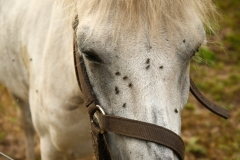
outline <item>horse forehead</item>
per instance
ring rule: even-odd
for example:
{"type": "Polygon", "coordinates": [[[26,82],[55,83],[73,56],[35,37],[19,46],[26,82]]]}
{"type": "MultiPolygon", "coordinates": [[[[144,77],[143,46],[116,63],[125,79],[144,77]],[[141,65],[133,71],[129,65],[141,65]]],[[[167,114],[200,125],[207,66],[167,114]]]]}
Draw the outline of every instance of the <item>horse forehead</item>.
{"type": "Polygon", "coordinates": [[[126,48],[127,49],[134,49],[132,48],[138,49],[149,52],[151,50],[159,50],[157,51],[165,50],[172,51],[176,51],[185,52],[194,50],[201,46],[201,44],[205,42],[206,38],[206,34],[204,28],[201,23],[200,23],[196,25],[194,29],[190,31],[186,28],[184,28],[177,30],[170,30],[166,29],[163,27],[159,27],[159,32],[152,36],[149,30],[147,29],[141,31],[143,32],[132,31],[126,32],[118,42],[122,49],[126,48]]]}
{"type": "Polygon", "coordinates": [[[100,30],[97,28],[91,28],[92,23],[90,22],[88,23],[83,23],[78,29],[78,33],[79,41],[82,41],[84,45],[80,45],[89,48],[93,48],[99,53],[103,53],[106,55],[111,57],[111,55],[116,57],[123,56],[126,58],[126,54],[137,55],[138,57],[145,54],[139,54],[142,53],[147,53],[151,50],[158,52],[166,52],[171,53],[175,52],[184,53],[192,52],[202,45],[205,39],[205,31],[200,21],[195,27],[196,29],[194,33],[190,32],[187,28],[179,30],[173,30],[175,31],[168,30],[163,27],[159,27],[159,31],[155,36],[151,36],[148,28],[146,28],[140,32],[134,30],[126,32],[121,33],[117,33],[117,40],[116,35],[112,33],[113,28],[110,24],[100,30]]]}
{"type": "Polygon", "coordinates": [[[98,45],[98,48],[104,47],[108,47],[109,48],[112,46],[115,50],[118,49],[130,48],[147,47],[151,49],[153,47],[157,48],[161,48],[165,46],[166,45],[171,45],[171,47],[177,47],[175,48],[181,47],[182,42],[189,48],[194,47],[204,42],[206,36],[203,27],[199,27],[197,31],[198,32],[196,32],[192,34],[187,31],[188,30],[179,31],[175,31],[171,33],[169,33],[166,31],[160,31],[158,35],[151,37],[148,30],[147,30],[140,32],[131,31],[123,33],[124,34],[119,34],[117,39],[110,33],[108,28],[107,28],[98,35],[98,33],[97,29],[93,32],[89,32],[89,27],[85,26],[79,33],[79,37],[80,41],[85,39],[87,37],[88,41],[85,41],[85,45],[98,45]],[[93,34],[91,36],[87,35],[89,34],[93,34]]]}

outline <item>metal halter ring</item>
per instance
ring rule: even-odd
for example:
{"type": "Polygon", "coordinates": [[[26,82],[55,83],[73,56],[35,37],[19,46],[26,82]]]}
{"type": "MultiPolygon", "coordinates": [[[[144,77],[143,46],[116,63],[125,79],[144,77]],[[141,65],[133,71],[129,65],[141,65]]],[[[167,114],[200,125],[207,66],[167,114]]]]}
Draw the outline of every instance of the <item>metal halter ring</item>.
{"type": "Polygon", "coordinates": [[[96,105],[97,109],[98,107],[98,111],[100,111],[103,115],[107,115],[106,114],[100,105],[96,105]]]}
{"type": "MultiPolygon", "coordinates": [[[[100,105],[96,105],[97,110],[95,111],[99,111],[101,114],[106,115],[106,114],[100,105]]],[[[92,115],[90,115],[91,124],[92,123],[94,123],[96,126],[96,124],[93,119],[94,114],[92,115]]],[[[99,126],[100,132],[102,135],[105,131],[101,129],[101,126],[99,126]]]]}

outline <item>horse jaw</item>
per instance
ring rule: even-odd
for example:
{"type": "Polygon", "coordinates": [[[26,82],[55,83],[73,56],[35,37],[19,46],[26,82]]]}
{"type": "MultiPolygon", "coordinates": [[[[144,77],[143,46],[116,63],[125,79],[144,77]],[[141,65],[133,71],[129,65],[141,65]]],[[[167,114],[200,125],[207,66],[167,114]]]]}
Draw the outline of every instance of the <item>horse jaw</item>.
{"type": "MultiPolygon", "coordinates": [[[[89,33],[88,29],[92,22],[88,20],[85,24],[78,27],[79,49],[83,52],[93,52],[102,60],[101,64],[84,56],[87,72],[94,92],[104,110],[108,114],[155,124],[171,130],[179,135],[181,130],[181,110],[186,103],[188,98],[189,88],[189,63],[193,53],[205,39],[205,33],[202,27],[198,27],[199,35],[185,32],[177,32],[171,33],[172,37],[162,28],[158,35],[160,37],[149,39],[149,30],[144,30],[141,35],[136,36],[136,32],[132,31],[123,35],[112,45],[113,38],[109,32],[112,29],[111,26],[106,26],[99,37],[97,28],[89,33]]],[[[172,150],[160,145],[111,133],[106,133],[105,137],[113,159],[179,159],[172,150]]]]}

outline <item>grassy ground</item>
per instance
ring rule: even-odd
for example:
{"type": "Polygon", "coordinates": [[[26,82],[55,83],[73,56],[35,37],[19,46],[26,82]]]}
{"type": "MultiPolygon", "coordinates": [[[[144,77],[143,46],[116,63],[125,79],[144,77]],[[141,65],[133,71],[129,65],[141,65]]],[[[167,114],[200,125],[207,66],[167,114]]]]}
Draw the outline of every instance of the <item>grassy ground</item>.
{"type": "MultiPolygon", "coordinates": [[[[221,28],[217,36],[210,39],[209,47],[202,47],[198,55],[205,60],[203,62],[197,58],[192,62],[191,69],[191,75],[198,87],[206,96],[220,105],[231,110],[231,116],[229,120],[222,119],[214,115],[201,106],[191,95],[189,101],[182,113],[182,119],[183,123],[182,130],[182,138],[184,139],[186,146],[186,160],[240,160],[240,73],[240,4],[240,0],[230,0],[226,1],[220,0],[214,0],[222,16],[222,20],[220,23],[221,28]]],[[[24,147],[23,134],[19,126],[17,118],[17,105],[14,103],[4,87],[0,86],[0,151],[5,153],[14,158],[20,160],[25,159],[24,154],[24,147]]],[[[0,160],[5,158],[0,156],[0,160]]]]}
{"type": "Polygon", "coordinates": [[[229,120],[222,119],[212,114],[198,104],[198,102],[191,96],[187,105],[182,113],[183,123],[182,132],[183,130],[183,137],[186,143],[187,159],[235,160],[240,160],[240,8],[240,0],[230,0],[226,1],[220,0],[215,0],[215,1],[222,16],[222,21],[220,22],[221,28],[218,35],[210,40],[209,48],[203,47],[198,55],[199,56],[204,59],[204,62],[199,61],[197,57],[197,63],[193,61],[191,68],[191,75],[200,89],[204,92],[206,96],[220,105],[231,110],[231,116],[229,120]]]}

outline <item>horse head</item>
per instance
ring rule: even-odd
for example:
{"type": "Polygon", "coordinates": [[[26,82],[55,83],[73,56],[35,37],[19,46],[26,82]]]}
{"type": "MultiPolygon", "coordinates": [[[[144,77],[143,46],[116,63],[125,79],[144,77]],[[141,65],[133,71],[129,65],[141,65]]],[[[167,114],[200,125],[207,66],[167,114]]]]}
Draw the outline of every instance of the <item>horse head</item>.
{"type": "MultiPolygon", "coordinates": [[[[132,2],[102,2],[95,4],[91,3],[92,8],[82,14],[83,6],[87,7],[89,3],[78,5],[78,13],[79,23],[76,30],[77,46],[85,66],[87,75],[93,92],[102,108],[106,114],[135,120],[149,123],[169,129],[178,135],[181,133],[181,111],[187,102],[190,85],[189,66],[191,59],[205,40],[205,32],[202,20],[197,13],[188,11],[194,11],[194,5],[185,10],[188,5],[184,4],[159,3],[154,4],[143,2],[132,2]],[[164,6],[170,9],[168,14],[164,6]]],[[[109,132],[104,135],[107,146],[113,159],[178,159],[173,151],[167,147],[147,141],[136,139],[109,132]]]]}

